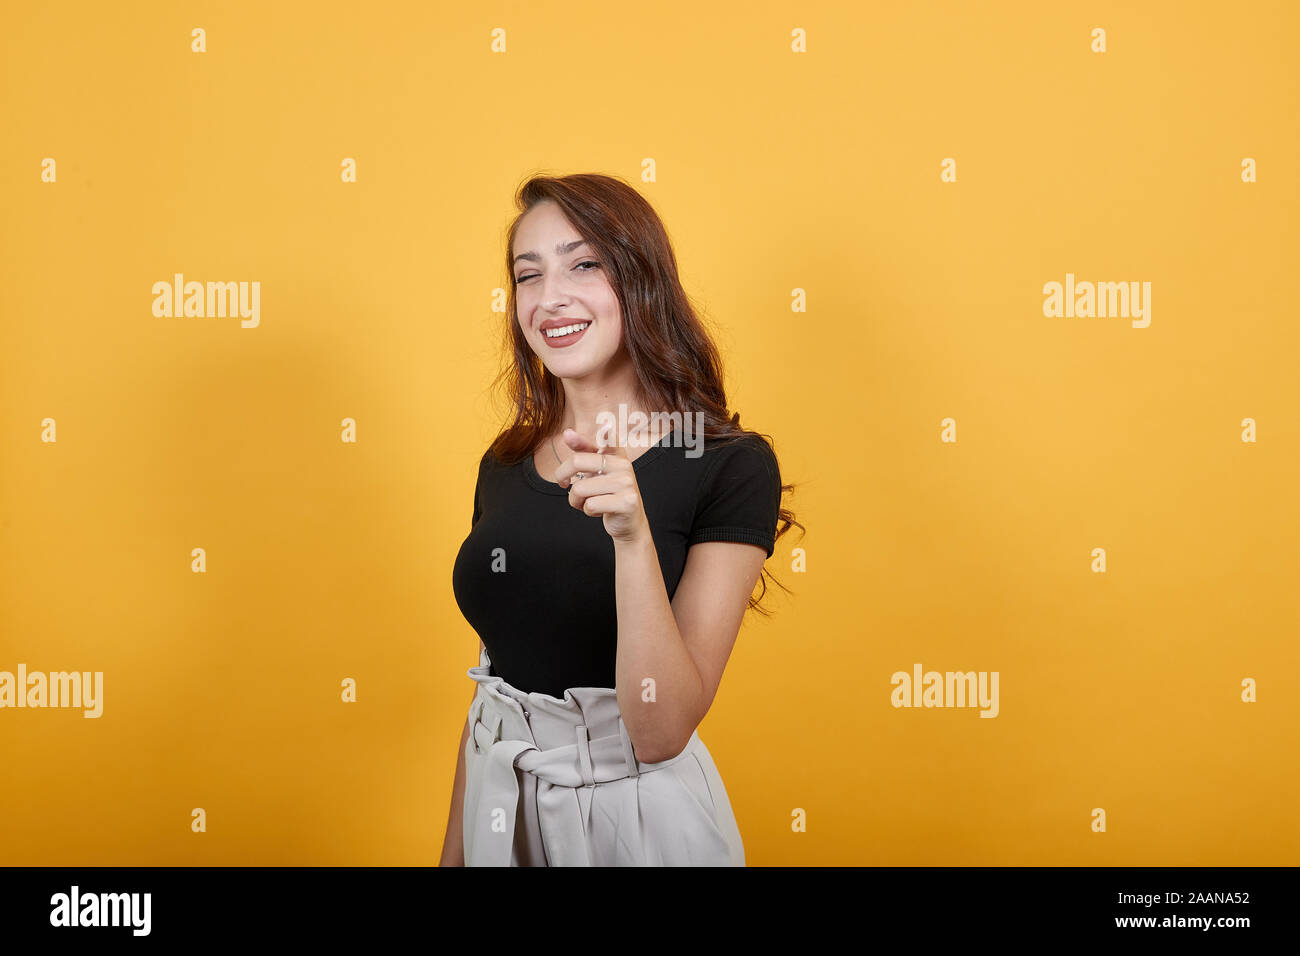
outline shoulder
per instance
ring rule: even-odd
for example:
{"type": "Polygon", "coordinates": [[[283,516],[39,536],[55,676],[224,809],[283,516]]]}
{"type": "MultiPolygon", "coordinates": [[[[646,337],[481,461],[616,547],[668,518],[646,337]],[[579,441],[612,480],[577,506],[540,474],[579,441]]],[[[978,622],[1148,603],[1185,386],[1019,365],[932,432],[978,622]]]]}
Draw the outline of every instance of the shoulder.
{"type": "Polygon", "coordinates": [[[740,438],[727,440],[706,448],[697,487],[697,500],[703,503],[725,498],[742,497],[756,501],[779,500],[781,496],[781,482],[778,463],[771,445],[764,438],[748,433],[740,438]]]}
{"type": "Polygon", "coordinates": [[[480,455],[476,472],[476,487],[485,487],[489,484],[494,484],[503,467],[490,444],[487,449],[480,455]]]}
{"type": "Polygon", "coordinates": [[[779,481],[779,466],[771,445],[763,438],[754,434],[747,434],[739,438],[706,446],[704,454],[704,482],[723,474],[733,478],[759,478],[779,481]]]}
{"type": "Polygon", "coordinates": [[[478,468],[480,475],[486,471],[505,467],[504,463],[498,456],[495,450],[497,446],[496,440],[492,440],[488,445],[480,457],[478,468]]]}

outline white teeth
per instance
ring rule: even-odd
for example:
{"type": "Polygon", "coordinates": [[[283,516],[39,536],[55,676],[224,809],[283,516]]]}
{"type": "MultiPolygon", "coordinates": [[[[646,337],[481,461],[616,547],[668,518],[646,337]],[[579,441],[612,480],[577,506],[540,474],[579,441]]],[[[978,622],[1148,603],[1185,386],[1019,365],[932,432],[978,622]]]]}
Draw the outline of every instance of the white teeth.
{"type": "Polygon", "coordinates": [[[584,329],[591,323],[588,322],[582,322],[567,326],[551,328],[544,331],[545,336],[549,338],[559,337],[565,335],[584,329]]]}

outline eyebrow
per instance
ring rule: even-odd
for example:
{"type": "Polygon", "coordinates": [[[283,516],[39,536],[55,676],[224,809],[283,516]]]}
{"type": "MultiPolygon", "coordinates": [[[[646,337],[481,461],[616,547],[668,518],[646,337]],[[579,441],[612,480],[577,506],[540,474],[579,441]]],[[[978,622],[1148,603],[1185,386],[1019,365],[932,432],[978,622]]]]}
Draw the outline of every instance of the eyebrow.
{"type": "MultiPolygon", "coordinates": [[[[556,244],[555,251],[557,256],[564,256],[578,247],[586,243],[587,240],[580,238],[572,241],[556,244]]],[[[515,257],[514,263],[518,263],[519,259],[524,259],[540,263],[541,257],[537,251],[530,251],[522,253],[515,257]]]]}

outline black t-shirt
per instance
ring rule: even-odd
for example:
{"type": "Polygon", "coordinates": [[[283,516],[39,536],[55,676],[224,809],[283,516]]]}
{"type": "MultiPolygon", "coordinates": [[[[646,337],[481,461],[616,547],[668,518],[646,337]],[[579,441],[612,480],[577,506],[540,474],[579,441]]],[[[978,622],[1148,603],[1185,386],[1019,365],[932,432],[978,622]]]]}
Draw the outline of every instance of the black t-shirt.
{"type": "MultiPolygon", "coordinates": [[[[589,516],[569,504],[567,490],[539,475],[530,454],[511,467],[502,464],[489,449],[480,460],[471,530],[455,558],[453,592],[463,615],[480,636],[492,662],[491,672],[524,692],[541,692],[561,699],[567,687],[615,687],[617,630],[614,544],[599,515],[589,516]]],[[[777,463],[769,444],[754,435],[723,444],[707,440],[702,450],[683,447],[673,431],[635,457],[633,467],[670,601],[676,592],[690,545],[708,540],[755,544],[772,556],[782,491],[777,463]]]]}

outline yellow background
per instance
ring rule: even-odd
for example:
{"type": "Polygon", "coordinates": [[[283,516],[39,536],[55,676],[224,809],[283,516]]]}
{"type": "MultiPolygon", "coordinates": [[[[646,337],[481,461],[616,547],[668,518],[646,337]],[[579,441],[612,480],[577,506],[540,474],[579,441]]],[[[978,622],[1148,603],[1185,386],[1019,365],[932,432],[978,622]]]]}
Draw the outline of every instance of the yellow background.
{"type": "Polygon", "coordinates": [[[806,537],[784,536],[769,566],[796,594],[768,591],[774,619],[749,618],[702,731],[729,789],[751,864],[1298,864],[1297,674],[1297,177],[1300,13],[1294,3],[414,3],[10,3],[4,13],[0,377],[0,669],[105,671],[104,717],[86,721],[77,710],[0,710],[0,862],[11,864],[435,864],[478,643],[452,598],[451,564],[469,527],[477,459],[502,420],[489,395],[503,315],[491,313],[514,189],[530,172],[606,172],[632,181],[665,217],[689,292],[704,308],[727,358],[730,402],[746,426],[771,434],[806,537]],[[928,669],[999,671],[1001,715],[890,707],[891,673],[928,669]],[[1084,280],[1152,282],[1152,321],[1044,318],[1042,285],[1069,272],[1084,280]],[[153,317],[151,285],[177,272],[197,281],[261,281],[261,321],[153,317]],[[358,680],[358,704],[339,703],[342,678],[358,680]],[[342,418],[358,420],[358,444],[339,441],[342,418]],[[359,182],[340,182],[342,158],[356,157],[359,182]],[[939,182],[942,158],[957,159],[958,182],[939,182]],[[1259,703],[1240,702],[1244,677],[1258,680],[1259,703]],[[190,832],[191,808],[207,809],[207,833],[190,832]],[[190,572],[193,547],[207,549],[208,573],[190,572]],[[1244,156],[1258,160],[1258,183],[1240,181],[1244,156]],[[943,418],[956,419],[958,443],[939,442],[943,418]],[[807,573],[789,570],[795,545],[807,548],[807,573]],[[1258,422],[1258,444],[1239,440],[1244,417],[1258,422]],[[207,29],[207,53],[190,52],[193,27],[207,29]],[[58,183],[39,181],[44,157],[57,160],[58,183]],[[1091,572],[1092,548],[1106,548],[1108,573],[1091,572]],[[1107,53],[1090,52],[1092,28],[1107,30],[1107,53]],[[790,52],[793,28],[807,30],[808,53],[790,52]],[[57,444],[39,440],[44,417],[57,420],[57,444]],[[1106,809],[1107,833],[1091,832],[1091,808],[1106,809]],[[790,831],[794,807],[808,811],[807,833],[790,831]],[[808,312],[790,312],[794,288],[807,290],[808,312]],[[657,161],[657,182],[639,181],[643,158],[657,161]],[[490,52],[495,27],[506,29],[507,52],[490,52]]]}

